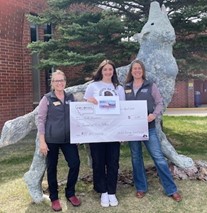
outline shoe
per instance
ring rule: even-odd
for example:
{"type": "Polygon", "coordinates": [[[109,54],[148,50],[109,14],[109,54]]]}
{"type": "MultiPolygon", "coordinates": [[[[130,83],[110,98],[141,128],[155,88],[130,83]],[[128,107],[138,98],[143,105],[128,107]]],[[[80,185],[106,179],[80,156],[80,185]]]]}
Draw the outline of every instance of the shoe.
{"type": "Polygon", "coordinates": [[[141,199],[142,198],[145,196],[145,192],[141,191],[137,191],[139,192],[136,192],[136,197],[141,199]]]}
{"type": "Polygon", "coordinates": [[[177,192],[175,192],[172,196],[171,194],[172,199],[176,201],[176,202],[180,202],[182,199],[181,195],[177,192]]]}
{"type": "Polygon", "coordinates": [[[52,209],[55,211],[61,211],[62,209],[61,205],[58,199],[53,201],[52,202],[52,209]]]}
{"type": "Polygon", "coordinates": [[[116,194],[110,194],[108,195],[109,201],[109,205],[112,206],[117,206],[118,205],[118,201],[115,195],[116,194]]]}
{"type": "Polygon", "coordinates": [[[76,207],[79,206],[80,206],[81,202],[80,199],[78,199],[75,195],[73,196],[68,198],[68,200],[72,205],[76,207]]]}
{"type": "Polygon", "coordinates": [[[101,196],[101,206],[104,207],[109,207],[109,197],[107,191],[106,193],[102,193],[101,196]]]}

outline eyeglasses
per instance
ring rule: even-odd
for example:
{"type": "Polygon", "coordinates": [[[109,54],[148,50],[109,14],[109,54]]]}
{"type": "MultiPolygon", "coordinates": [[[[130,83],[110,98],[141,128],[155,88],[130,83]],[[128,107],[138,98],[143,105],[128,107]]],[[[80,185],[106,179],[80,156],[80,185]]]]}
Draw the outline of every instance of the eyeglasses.
{"type": "Polygon", "coordinates": [[[59,80],[54,80],[51,82],[58,83],[64,83],[65,81],[65,79],[61,79],[59,80]]]}

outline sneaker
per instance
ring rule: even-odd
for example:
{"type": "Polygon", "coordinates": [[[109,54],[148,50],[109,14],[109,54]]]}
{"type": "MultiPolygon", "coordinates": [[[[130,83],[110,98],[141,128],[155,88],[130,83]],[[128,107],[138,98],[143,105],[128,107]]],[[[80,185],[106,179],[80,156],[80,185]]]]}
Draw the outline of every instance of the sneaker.
{"type": "Polygon", "coordinates": [[[62,209],[61,205],[58,199],[53,201],[52,202],[52,209],[55,211],[61,211],[62,209]]]}
{"type": "Polygon", "coordinates": [[[101,206],[104,207],[109,207],[109,199],[107,191],[106,193],[102,193],[101,196],[101,206]]]}
{"type": "Polygon", "coordinates": [[[68,198],[68,201],[75,207],[80,206],[81,202],[79,198],[78,199],[75,195],[73,196],[68,198]]]}
{"type": "Polygon", "coordinates": [[[118,201],[115,194],[110,194],[108,195],[109,201],[110,206],[117,206],[118,205],[118,201]]]}

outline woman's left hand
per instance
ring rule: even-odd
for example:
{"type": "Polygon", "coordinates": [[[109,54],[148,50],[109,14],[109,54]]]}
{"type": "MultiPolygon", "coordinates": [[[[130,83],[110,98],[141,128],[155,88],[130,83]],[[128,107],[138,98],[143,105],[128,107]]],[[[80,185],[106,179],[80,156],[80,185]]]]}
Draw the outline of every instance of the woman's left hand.
{"type": "Polygon", "coordinates": [[[152,122],[156,117],[155,118],[154,114],[149,114],[148,117],[148,122],[152,122]]]}

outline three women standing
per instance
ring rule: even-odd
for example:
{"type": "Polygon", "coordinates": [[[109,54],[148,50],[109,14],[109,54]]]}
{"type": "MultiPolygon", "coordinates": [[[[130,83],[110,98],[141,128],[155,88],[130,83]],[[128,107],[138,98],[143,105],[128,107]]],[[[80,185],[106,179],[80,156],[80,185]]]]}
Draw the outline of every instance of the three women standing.
{"type": "MultiPolygon", "coordinates": [[[[53,90],[44,96],[40,101],[38,113],[38,127],[40,146],[40,152],[47,157],[47,175],[51,202],[53,210],[58,211],[62,209],[58,196],[57,173],[57,168],[59,149],[61,149],[70,169],[68,174],[67,185],[65,189],[65,197],[75,206],[79,206],[81,202],[75,195],[75,186],[78,176],[80,163],[77,146],[74,144],[70,144],[69,119],[69,107],[70,101],[74,101],[73,94],[66,94],[64,90],[66,83],[66,79],[64,73],[58,70],[52,74],[51,85],[53,90]]],[[[183,199],[178,192],[172,176],[170,172],[166,161],[161,150],[160,142],[157,135],[155,127],[155,119],[161,112],[163,107],[162,102],[162,98],[156,85],[146,80],[144,64],[138,60],[133,61],[127,76],[125,88],[120,85],[117,75],[115,66],[113,62],[109,60],[104,60],[99,66],[93,78],[93,82],[89,84],[84,95],[84,99],[92,103],[97,104],[96,96],[118,96],[120,100],[136,100],[146,100],[148,109],[149,135],[149,140],[143,142],[152,158],[157,169],[161,183],[167,195],[172,197],[176,201],[180,201],[183,199]]],[[[92,159],[94,190],[101,194],[101,206],[105,207],[118,205],[118,201],[116,195],[116,191],[118,176],[120,148],[120,142],[110,142],[90,143],[90,148],[92,159]]],[[[142,141],[130,141],[129,144],[131,152],[131,157],[133,169],[133,174],[135,186],[137,191],[135,195],[139,198],[144,197],[148,187],[143,158],[142,153],[142,141]]]]}

